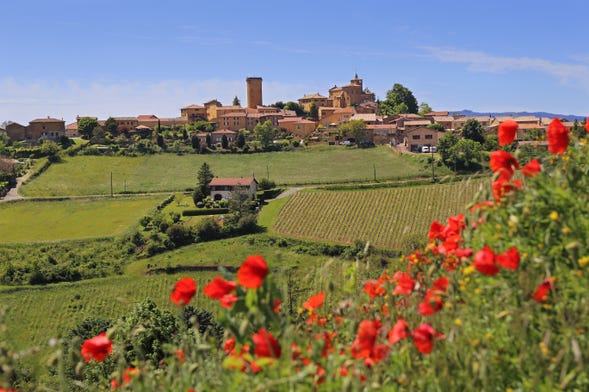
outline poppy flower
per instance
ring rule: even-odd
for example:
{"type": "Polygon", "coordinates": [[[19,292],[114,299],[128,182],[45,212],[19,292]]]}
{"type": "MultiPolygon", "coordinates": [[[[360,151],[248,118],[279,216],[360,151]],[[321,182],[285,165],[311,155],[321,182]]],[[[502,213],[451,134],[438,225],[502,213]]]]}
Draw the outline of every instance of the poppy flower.
{"type": "Polygon", "coordinates": [[[495,150],[490,155],[490,166],[491,170],[495,173],[499,173],[498,179],[501,180],[509,181],[513,175],[515,169],[519,169],[519,164],[514,156],[507,152],[502,150],[495,150]]]}
{"type": "Polygon", "coordinates": [[[138,376],[139,374],[139,369],[132,367],[130,367],[124,370],[122,377],[123,381],[123,385],[129,384],[132,380],[132,378],[138,376]]]}
{"type": "Polygon", "coordinates": [[[196,283],[192,278],[181,278],[176,284],[172,293],[170,297],[171,301],[177,305],[188,305],[192,298],[196,293],[197,288],[196,283]]]}
{"type": "Polygon", "coordinates": [[[428,238],[433,240],[436,239],[443,239],[442,230],[443,232],[444,227],[441,223],[436,220],[431,224],[430,229],[428,234],[428,238]]]}
{"type": "Polygon", "coordinates": [[[553,283],[556,279],[553,277],[549,277],[544,280],[537,288],[535,292],[531,295],[533,299],[540,303],[544,302],[548,299],[548,295],[551,290],[553,289],[553,283]]]}
{"type": "Polygon", "coordinates": [[[426,323],[421,325],[414,329],[412,333],[413,341],[414,345],[420,353],[428,354],[432,351],[434,343],[434,338],[443,338],[443,335],[435,331],[433,327],[429,324],[426,323]]]}
{"type": "Polygon", "coordinates": [[[515,270],[519,266],[520,260],[520,256],[518,251],[515,246],[502,253],[495,256],[495,261],[504,268],[509,269],[515,270]]]}
{"type": "Polygon", "coordinates": [[[252,339],[254,346],[254,352],[258,357],[279,358],[281,354],[281,349],[280,345],[274,336],[268,332],[264,328],[260,328],[257,333],[253,335],[252,339]]]}
{"type": "Polygon", "coordinates": [[[589,134],[589,118],[587,118],[585,124],[585,129],[589,134]]]}
{"type": "Polygon", "coordinates": [[[377,296],[382,296],[386,294],[386,290],[382,287],[382,282],[378,280],[369,280],[364,284],[363,289],[369,296],[371,298],[373,298],[377,296]]]}
{"type": "Polygon", "coordinates": [[[228,309],[232,307],[234,303],[238,301],[238,297],[234,294],[227,294],[225,295],[219,299],[219,302],[221,306],[228,309]]]}
{"type": "Polygon", "coordinates": [[[377,335],[381,325],[378,320],[363,320],[359,325],[357,333],[357,337],[353,343],[352,348],[352,355],[356,358],[365,358],[370,356],[375,346],[377,335]]]}
{"type": "Polygon", "coordinates": [[[399,271],[398,271],[393,275],[393,279],[397,284],[392,294],[410,294],[413,290],[415,286],[415,281],[411,278],[409,274],[399,271]]]}
{"type": "Polygon", "coordinates": [[[94,337],[86,340],[85,340],[81,347],[81,353],[85,361],[85,362],[89,362],[92,358],[99,362],[103,361],[112,351],[112,341],[108,339],[105,332],[104,332],[94,337]]]}
{"type": "Polygon", "coordinates": [[[221,277],[215,277],[203,290],[204,294],[213,299],[220,299],[224,296],[235,290],[237,286],[235,282],[222,279],[221,277]]]}
{"type": "Polygon", "coordinates": [[[518,127],[518,123],[510,119],[504,121],[499,125],[498,132],[499,146],[501,146],[512,143],[515,137],[518,127]]]}
{"type": "Polygon", "coordinates": [[[547,131],[548,148],[551,153],[558,154],[563,154],[568,146],[569,142],[569,130],[562,123],[558,118],[554,118],[549,125],[547,131]]]}
{"type": "Polygon", "coordinates": [[[255,289],[261,286],[268,272],[268,267],[263,257],[258,255],[254,255],[246,258],[239,269],[237,275],[238,283],[244,287],[255,289]]]}
{"type": "Polygon", "coordinates": [[[527,177],[532,177],[538,174],[541,170],[541,166],[539,162],[536,158],[534,158],[528,162],[522,169],[522,174],[527,177]]]}
{"type": "Polygon", "coordinates": [[[433,288],[434,289],[443,292],[445,292],[449,284],[449,279],[446,277],[440,277],[434,281],[432,286],[433,288]]]}
{"type": "Polygon", "coordinates": [[[236,339],[232,338],[229,338],[225,341],[224,346],[224,350],[226,354],[233,354],[236,344],[236,339]]]}
{"type": "Polygon", "coordinates": [[[273,302],[273,309],[274,313],[279,313],[280,311],[281,304],[281,300],[277,298],[273,302]]]}
{"type": "Polygon", "coordinates": [[[388,337],[389,343],[393,344],[409,336],[410,332],[408,325],[401,317],[395,324],[389,332],[388,337]]]}
{"type": "Polygon", "coordinates": [[[475,260],[472,264],[478,271],[486,275],[490,275],[491,276],[495,275],[499,272],[499,268],[495,262],[495,255],[492,249],[486,246],[475,254],[475,260]]]}
{"type": "Polygon", "coordinates": [[[518,182],[510,183],[504,180],[498,180],[492,182],[492,189],[493,195],[496,201],[496,202],[500,202],[504,198],[506,197],[521,184],[518,182]]]}
{"type": "Polygon", "coordinates": [[[320,292],[320,293],[310,297],[308,301],[304,302],[302,306],[310,312],[322,306],[324,301],[325,293],[326,292],[320,292]]]}
{"type": "Polygon", "coordinates": [[[424,316],[430,315],[436,313],[441,309],[443,305],[442,298],[439,294],[440,292],[434,289],[428,289],[424,298],[423,302],[419,304],[418,309],[419,313],[424,316]]]}

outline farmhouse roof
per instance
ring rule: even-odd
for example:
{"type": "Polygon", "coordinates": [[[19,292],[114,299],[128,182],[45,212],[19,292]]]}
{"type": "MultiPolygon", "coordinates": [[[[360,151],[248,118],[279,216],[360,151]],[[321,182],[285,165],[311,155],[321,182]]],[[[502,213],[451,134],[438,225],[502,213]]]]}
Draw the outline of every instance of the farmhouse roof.
{"type": "Polygon", "coordinates": [[[137,117],[113,117],[114,120],[119,121],[137,121],[137,117]]]}
{"type": "Polygon", "coordinates": [[[181,109],[201,109],[205,107],[200,105],[195,104],[191,104],[191,105],[186,106],[181,109]]]}
{"type": "Polygon", "coordinates": [[[216,134],[224,134],[233,135],[237,133],[237,132],[231,130],[225,129],[220,129],[222,130],[218,130],[211,133],[216,134]]]}
{"type": "Polygon", "coordinates": [[[48,117],[46,118],[41,118],[35,119],[29,122],[30,123],[40,123],[57,122],[64,122],[65,124],[64,120],[57,119],[55,118],[48,117]]]}
{"type": "Polygon", "coordinates": [[[209,185],[212,186],[249,186],[255,182],[258,182],[252,176],[247,178],[213,178],[209,185]]]}
{"type": "Polygon", "coordinates": [[[318,93],[311,93],[313,94],[308,94],[304,96],[300,99],[327,99],[327,97],[323,96],[318,93]]]}
{"type": "Polygon", "coordinates": [[[158,118],[158,117],[152,114],[153,115],[139,115],[137,116],[137,120],[141,121],[146,120],[157,120],[158,118]]]}

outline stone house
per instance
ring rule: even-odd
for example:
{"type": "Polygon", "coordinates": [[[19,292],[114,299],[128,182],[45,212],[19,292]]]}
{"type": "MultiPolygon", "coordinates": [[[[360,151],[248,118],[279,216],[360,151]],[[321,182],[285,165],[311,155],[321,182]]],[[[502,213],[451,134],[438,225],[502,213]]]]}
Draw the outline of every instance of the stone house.
{"type": "Polygon", "coordinates": [[[65,121],[49,117],[46,118],[31,120],[26,128],[26,140],[32,142],[36,142],[40,140],[50,140],[57,141],[61,136],[65,135],[66,130],[65,127],[65,121]]]}
{"type": "Polygon", "coordinates": [[[255,198],[258,183],[256,179],[252,177],[248,178],[214,178],[209,185],[212,193],[210,195],[213,200],[230,199],[233,192],[238,188],[242,188],[247,191],[251,198],[255,198]]]}
{"type": "Polygon", "coordinates": [[[401,133],[403,141],[408,148],[412,152],[417,152],[421,146],[437,146],[439,140],[445,133],[445,131],[438,131],[430,128],[426,126],[414,128],[405,131],[401,133]]]}

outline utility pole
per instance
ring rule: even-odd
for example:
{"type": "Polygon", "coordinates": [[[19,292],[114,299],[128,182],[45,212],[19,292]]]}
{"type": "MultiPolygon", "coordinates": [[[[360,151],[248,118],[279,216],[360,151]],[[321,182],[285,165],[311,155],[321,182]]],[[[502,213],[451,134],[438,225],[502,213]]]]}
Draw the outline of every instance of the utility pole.
{"type": "Polygon", "coordinates": [[[374,180],[376,183],[377,179],[376,174],[376,168],[374,163],[373,165],[373,172],[374,180]]]}
{"type": "Polygon", "coordinates": [[[432,183],[435,183],[435,173],[434,156],[433,147],[430,147],[431,152],[432,156],[431,158],[432,172],[432,183]]]}
{"type": "Polygon", "coordinates": [[[113,174],[111,170],[110,175],[110,189],[111,197],[113,197],[113,174]]]}

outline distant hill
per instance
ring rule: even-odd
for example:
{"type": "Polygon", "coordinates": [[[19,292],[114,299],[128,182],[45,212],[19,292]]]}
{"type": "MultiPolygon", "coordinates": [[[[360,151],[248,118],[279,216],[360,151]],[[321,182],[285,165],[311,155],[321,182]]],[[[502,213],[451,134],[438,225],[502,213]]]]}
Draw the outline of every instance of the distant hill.
{"type": "Polygon", "coordinates": [[[567,115],[561,114],[557,114],[545,112],[476,112],[469,110],[463,110],[459,111],[450,111],[451,114],[457,114],[467,116],[490,116],[494,117],[515,116],[531,116],[552,118],[556,117],[562,119],[566,119],[570,121],[576,120],[581,121],[585,120],[586,116],[582,116],[569,114],[567,115]]]}

